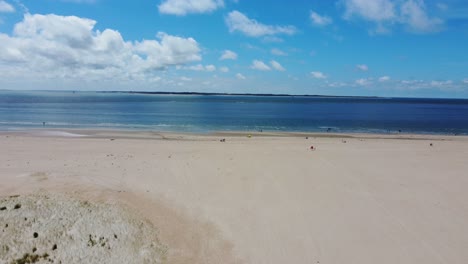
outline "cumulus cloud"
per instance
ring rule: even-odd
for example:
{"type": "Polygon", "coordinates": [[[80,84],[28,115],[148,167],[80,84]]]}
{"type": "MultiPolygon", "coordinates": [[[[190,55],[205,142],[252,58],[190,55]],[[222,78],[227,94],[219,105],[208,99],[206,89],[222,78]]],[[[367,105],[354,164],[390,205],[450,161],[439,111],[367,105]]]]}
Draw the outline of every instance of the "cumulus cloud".
{"type": "Polygon", "coordinates": [[[356,68],[361,71],[368,71],[368,66],[364,64],[359,64],[361,65],[356,65],[356,68]]]}
{"type": "Polygon", "coordinates": [[[213,65],[207,65],[206,67],[205,65],[206,71],[211,72],[215,71],[216,69],[217,68],[213,65]]]}
{"type": "Polygon", "coordinates": [[[328,87],[336,88],[349,86],[349,84],[344,82],[327,82],[328,87]]]}
{"type": "Polygon", "coordinates": [[[462,91],[466,89],[462,84],[455,83],[451,80],[432,80],[428,81],[424,80],[402,80],[395,84],[397,84],[396,88],[406,90],[422,90],[426,89],[444,91],[462,91]]]}
{"type": "Polygon", "coordinates": [[[225,73],[229,72],[229,68],[227,67],[220,67],[219,70],[224,73],[225,73]]]}
{"type": "Polygon", "coordinates": [[[245,80],[247,78],[245,76],[239,73],[237,73],[236,76],[236,78],[241,80],[245,80]]]}
{"type": "Polygon", "coordinates": [[[312,71],[310,74],[313,78],[318,79],[325,79],[328,77],[325,74],[319,71],[312,71]]]}
{"type": "Polygon", "coordinates": [[[270,25],[263,24],[253,19],[248,18],[247,16],[242,13],[238,11],[233,11],[228,14],[225,20],[230,32],[235,32],[237,31],[251,37],[258,37],[275,35],[279,34],[292,35],[296,33],[297,31],[295,27],[290,25],[286,26],[270,25]]]}
{"type": "Polygon", "coordinates": [[[199,13],[208,13],[213,11],[224,6],[224,0],[164,0],[158,7],[160,13],[167,14],[183,16],[188,14],[199,13]]]}
{"type": "Polygon", "coordinates": [[[391,78],[388,76],[383,76],[378,79],[380,83],[381,82],[385,82],[390,81],[391,78]]]}
{"type": "Polygon", "coordinates": [[[288,54],[283,51],[279,49],[275,48],[273,48],[272,50],[271,48],[271,52],[273,55],[282,56],[288,56],[286,55],[288,54]]]}
{"type": "Polygon", "coordinates": [[[341,2],[344,7],[345,11],[344,15],[345,19],[359,18],[376,24],[375,33],[384,33],[388,32],[390,27],[395,24],[400,24],[405,26],[410,32],[425,33],[439,31],[442,27],[443,23],[442,19],[430,17],[427,13],[424,1],[422,0],[341,0],[341,2]]]}
{"type": "Polygon", "coordinates": [[[401,7],[401,13],[403,21],[405,22],[411,31],[422,33],[428,32],[439,31],[444,22],[438,18],[432,18],[427,15],[425,5],[422,0],[407,0],[401,7]]]}
{"type": "Polygon", "coordinates": [[[10,4],[5,1],[0,1],[0,14],[1,12],[8,13],[15,12],[15,8],[10,4]]]}
{"type": "Polygon", "coordinates": [[[326,16],[322,16],[317,13],[313,11],[311,11],[310,14],[310,18],[313,24],[317,26],[324,26],[328,25],[332,23],[332,19],[330,17],[326,16]]]}
{"type": "Polygon", "coordinates": [[[468,84],[468,78],[467,78],[462,81],[464,84],[468,84]]]}
{"type": "Polygon", "coordinates": [[[186,67],[186,69],[192,70],[195,71],[204,71],[205,69],[205,67],[201,64],[196,64],[198,65],[194,65],[186,67]]]}
{"type": "Polygon", "coordinates": [[[273,68],[274,69],[278,71],[285,71],[286,69],[278,62],[274,60],[270,61],[270,64],[273,68]]]}
{"type": "Polygon", "coordinates": [[[354,16],[357,16],[369,21],[379,22],[393,20],[396,16],[395,9],[395,5],[393,1],[389,0],[345,0],[343,1],[345,8],[345,18],[350,18],[354,16]]]}
{"type": "Polygon", "coordinates": [[[0,61],[7,62],[0,65],[0,75],[3,79],[8,75],[27,76],[35,74],[52,78],[79,78],[84,76],[90,79],[95,78],[151,78],[158,71],[174,65],[183,65],[190,62],[201,60],[200,49],[197,41],[192,38],[186,38],[174,36],[159,32],[154,40],[132,41],[125,41],[119,32],[111,29],[101,31],[93,29],[97,21],[73,16],[26,14],[21,22],[15,25],[12,35],[0,34],[0,61]]]}
{"type": "Polygon", "coordinates": [[[185,68],[190,70],[197,71],[204,71],[211,72],[216,70],[216,67],[213,65],[207,65],[205,66],[201,64],[197,64],[197,65],[188,66],[185,68]]]}
{"type": "Polygon", "coordinates": [[[280,43],[284,42],[284,39],[281,38],[276,36],[267,36],[262,38],[263,42],[270,43],[280,43]]]}
{"type": "Polygon", "coordinates": [[[389,90],[402,91],[430,90],[459,92],[466,91],[467,86],[460,82],[455,82],[451,80],[422,80],[418,79],[414,80],[393,80],[387,76],[383,76],[377,79],[369,78],[363,78],[355,80],[351,82],[331,82],[325,81],[325,84],[329,87],[335,88],[342,87],[375,88],[384,88],[389,90]]]}
{"type": "Polygon", "coordinates": [[[251,65],[250,68],[257,70],[264,71],[268,71],[272,69],[262,61],[258,60],[254,60],[251,65]]]}
{"type": "Polygon", "coordinates": [[[356,80],[355,83],[356,84],[360,86],[367,86],[372,84],[372,80],[370,79],[361,78],[361,79],[356,80]]]}
{"type": "Polygon", "coordinates": [[[442,87],[447,86],[453,84],[453,81],[449,80],[441,81],[436,81],[434,80],[430,82],[430,85],[436,87],[442,87]]]}
{"type": "Polygon", "coordinates": [[[236,60],[238,57],[237,53],[234,52],[229,50],[225,50],[222,55],[221,54],[220,60],[236,60]]]}

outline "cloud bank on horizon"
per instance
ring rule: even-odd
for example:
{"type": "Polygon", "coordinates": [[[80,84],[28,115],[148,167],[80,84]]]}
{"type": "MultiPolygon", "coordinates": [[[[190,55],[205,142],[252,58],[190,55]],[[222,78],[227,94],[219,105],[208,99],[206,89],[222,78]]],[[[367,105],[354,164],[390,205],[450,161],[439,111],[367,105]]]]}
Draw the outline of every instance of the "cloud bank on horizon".
{"type": "Polygon", "coordinates": [[[278,93],[305,94],[407,96],[448,97],[468,97],[468,27],[468,4],[461,0],[449,0],[437,2],[418,0],[341,0],[318,3],[302,3],[292,4],[281,0],[267,5],[262,1],[228,0],[143,0],[137,4],[124,1],[82,0],[16,1],[0,0],[0,88],[5,89],[143,90],[172,91],[278,93]]]}

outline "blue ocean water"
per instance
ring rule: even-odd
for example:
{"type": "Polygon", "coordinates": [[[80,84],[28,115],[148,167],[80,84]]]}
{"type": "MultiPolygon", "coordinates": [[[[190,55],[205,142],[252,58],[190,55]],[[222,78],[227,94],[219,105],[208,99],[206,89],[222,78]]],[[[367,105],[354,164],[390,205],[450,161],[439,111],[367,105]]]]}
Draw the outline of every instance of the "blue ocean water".
{"type": "Polygon", "coordinates": [[[434,99],[311,97],[296,96],[292,97],[197,95],[161,95],[118,93],[84,92],[63,91],[59,92],[39,91],[0,91],[0,130],[11,130],[37,128],[42,128],[45,121],[46,128],[97,128],[192,132],[199,133],[217,131],[271,131],[336,132],[393,133],[400,132],[407,133],[468,134],[468,99],[434,99]]]}

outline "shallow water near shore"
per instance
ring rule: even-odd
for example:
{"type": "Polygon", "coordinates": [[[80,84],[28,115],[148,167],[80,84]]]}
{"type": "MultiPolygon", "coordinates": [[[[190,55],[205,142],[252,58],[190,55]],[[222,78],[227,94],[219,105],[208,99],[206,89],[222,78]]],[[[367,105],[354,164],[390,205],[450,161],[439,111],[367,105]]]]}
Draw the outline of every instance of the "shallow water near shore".
{"type": "Polygon", "coordinates": [[[373,98],[347,97],[261,96],[182,95],[166,95],[62,91],[58,92],[46,91],[0,91],[0,130],[16,130],[36,128],[91,128],[168,131],[201,133],[217,131],[278,131],[380,133],[461,134],[468,134],[468,100],[458,99],[373,98]]]}

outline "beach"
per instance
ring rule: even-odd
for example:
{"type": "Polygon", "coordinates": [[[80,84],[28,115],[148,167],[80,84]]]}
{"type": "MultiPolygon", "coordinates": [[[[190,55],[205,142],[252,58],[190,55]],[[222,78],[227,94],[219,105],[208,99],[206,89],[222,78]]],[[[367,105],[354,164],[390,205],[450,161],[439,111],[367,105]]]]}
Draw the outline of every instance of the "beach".
{"type": "MultiPolygon", "coordinates": [[[[99,206],[105,204],[122,207],[124,211],[157,230],[157,240],[166,248],[164,260],[170,263],[380,263],[468,263],[468,227],[468,137],[440,135],[368,134],[256,133],[243,132],[196,134],[92,130],[34,130],[27,132],[0,132],[0,196],[64,195],[99,206]]],[[[6,219],[2,210],[0,219],[6,219]]]]}

